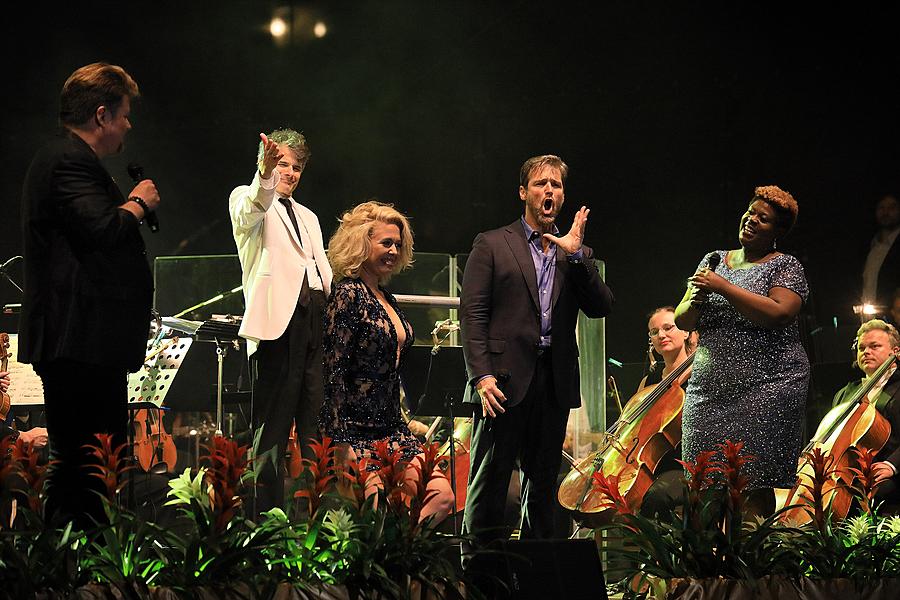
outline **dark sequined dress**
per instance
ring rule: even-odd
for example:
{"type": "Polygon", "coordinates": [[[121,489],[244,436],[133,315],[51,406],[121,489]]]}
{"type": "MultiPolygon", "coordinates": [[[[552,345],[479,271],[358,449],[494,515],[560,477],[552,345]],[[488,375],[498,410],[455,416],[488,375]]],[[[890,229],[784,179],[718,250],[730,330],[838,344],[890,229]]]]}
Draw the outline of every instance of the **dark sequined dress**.
{"type": "MultiPolygon", "coordinates": [[[[338,283],[327,304],[324,316],[324,362],[325,400],[319,416],[320,428],[337,443],[350,443],[358,457],[369,457],[376,441],[388,439],[395,447],[403,446],[405,457],[411,458],[421,451],[420,445],[401,417],[399,369],[397,365],[398,337],[390,316],[369,288],[360,279],[345,279],[338,283]]],[[[413,341],[413,330],[390,293],[383,292],[402,322],[407,336],[399,358],[401,362],[413,341]]]]}
{"type": "MultiPolygon", "coordinates": [[[[801,436],[809,378],[809,362],[800,342],[797,319],[781,329],[765,329],[749,321],[720,295],[713,293],[701,311],[697,325],[700,336],[685,400],[683,416],[683,457],[691,462],[701,450],[714,450],[715,444],[728,440],[745,442],[747,451],[758,459],[748,465],[745,472],[750,478],[749,488],[790,487],[795,483],[798,457],[802,447],[801,436]]],[[[726,265],[725,251],[716,251],[722,259],[716,272],[735,285],[766,297],[772,287],[783,287],[795,292],[806,302],[808,287],[802,266],[796,258],[783,254],[748,269],[733,270],[726,265]]],[[[706,257],[697,268],[708,266],[706,257]]]]}

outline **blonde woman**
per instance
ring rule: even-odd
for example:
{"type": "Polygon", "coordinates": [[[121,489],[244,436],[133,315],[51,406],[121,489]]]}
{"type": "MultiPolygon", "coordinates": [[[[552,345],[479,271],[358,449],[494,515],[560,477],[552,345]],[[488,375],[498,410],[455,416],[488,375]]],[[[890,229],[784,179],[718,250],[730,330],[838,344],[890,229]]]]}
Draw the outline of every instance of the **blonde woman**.
{"type": "MultiPolygon", "coordinates": [[[[390,205],[370,200],[355,207],[342,216],[339,227],[329,242],[328,255],[337,284],[326,307],[324,321],[324,351],[325,401],[320,414],[320,425],[324,433],[338,444],[342,454],[362,458],[371,456],[376,442],[385,441],[411,459],[421,453],[421,446],[402,418],[400,410],[399,379],[400,364],[413,341],[413,331],[393,296],[383,287],[393,275],[408,267],[413,262],[413,235],[407,218],[390,205]]],[[[453,505],[453,494],[446,479],[438,476],[428,486],[438,492],[421,513],[422,520],[433,515],[436,523],[446,517],[453,505]]],[[[380,483],[374,475],[367,485],[367,493],[373,493],[380,483]]],[[[408,477],[417,476],[411,468],[408,477]]]]}
{"type": "Polygon", "coordinates": [[[649,371],[639,384],[638,391],[649,385],[658,383],[683,362],[696,345],[696,335],[678,328],[675,322],[674,306],[665,306],[655,309],[649,316],[648,326],[650,365],[649,371]],[[661,357],[663,361],[662,368],[658,363],[657,357],[661,357]]]}
{"type": "MultiPolygon", "coordinates": [[[[651,362],[649,371],[639,384],[638,393],[648,386],[658,384],[687,359],[696,346],[696,334],[681,330],[675,323],[675,309],[671,306],[665,306],[656,309],[649,314],[648,329],[651,362]],[[662,364],[658,361],[657,357],[662,357],[662,364]]],[[[682,467],[676,460],[681,457],[681,443],[664,456],[655,471],[654,482],[645,495],[641,508],[641,514],[652,518],[672,510],[677,506],[682,494],[681,479],[683,475],[682,467]]],[[[686,387],[690,370],[690,366],[681,376],[682,387],[686,387]]]]}

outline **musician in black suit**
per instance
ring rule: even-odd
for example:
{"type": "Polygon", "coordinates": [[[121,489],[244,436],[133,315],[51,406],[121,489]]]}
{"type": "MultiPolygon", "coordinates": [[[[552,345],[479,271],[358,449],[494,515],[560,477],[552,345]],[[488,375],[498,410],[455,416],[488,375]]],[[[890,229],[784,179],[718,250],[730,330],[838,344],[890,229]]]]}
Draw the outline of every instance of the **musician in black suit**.
{"type": "MultiPolygon", "coordinates": [[[[900,502],[900,476],[897,471],[900,467],[900,369],[895,362],[882,376],[868,393],[867,397],[869,402],[874,403],[877,410],[891,425],[890,437],[875,458],[874,468],[880,485],[876,494],[876,500],[888,502],[895,510],[900,502]]],[[[896,327],[879,319],[874,319],[862,324],[857,333],[857,348],[856,365],[866,374],[863,379],[851,382],[836,393],[833,402],[834,406],[852,399],[860,389],[893,354],[900,352],[900,335],[896,327]]]]}
{"type": "Polygon", "coordinates": [[[63,522],[73,518],[78,526],[90,527],[93,519],[103,519],[102,506],[93,491],[101,483],[84,469],[91,457],[81,446],[95,442],[94,433],[113,433],[116,443],[124,443],[127,420],[126,372],[137,370],[143,363],[149,324],[153,282],[139,228],[145,215],[160,203],[154,182],[144,179],[125,198],[100,160],[120,152],[130,125],[131,101],[139,95],[138,85],[123,68],[101,62],[78,68],[65,83],[60,96],[60,133],[36,152],[23,185],[24,297],[20,331],[19,361],[33,364],[43,383],[52,462],[48,483],[47,516],[63,522]]]}
{"type": "Polygon", "coordinates": [[[862,302],[885,308],[885,313],[890,312],[892,296],[900,284],[900,200],[895,194],[887,194],[882,197],[876,205],[875,212],[877,230],[869,245],[862,269],[862,302]]]}
{"type": "Polygon", "coordinates": [[[583,206],[577,213],[570,231],[561,238],[554,222],[564,202],[564,183],[569,169],[559,157],[547,155],[530,158],[521,167],[519,195],[524,204],[524,215],[507,226],[477,235],[465,268],[461,301],[461,334],[469,379],[464,400],[482,405],[475,410],[469,486],[463,528],[482,542],[503,537],[506,532],[494,528],[504,525],[503,513],[511,472],[518,462],[522,475],[521,538],[547,538],[553,535],[552,517],[558,473],[569,410],[580,406],[579,368],[575,329],[579,310],[596,319],[610,313],[614,298],[591,260],[593,250],[581,244],[589,211],[583,206]]]}
{"type": "MultiPolygon", "coordinates": [[[[5,419],[0,422],[0,439],[11,436],[13,441],[20,439],[26,443],[33,443],[34,448],[41,448],[45,446],[47,442],[47,432],[45,428],[41,427],[34,427],[28,430],[22,431],[15,429],[8,424],[5,419]]],[[[0,371],[0,392],[5,394],[9,388],[11,381],[9,371],[0,371]]]]}

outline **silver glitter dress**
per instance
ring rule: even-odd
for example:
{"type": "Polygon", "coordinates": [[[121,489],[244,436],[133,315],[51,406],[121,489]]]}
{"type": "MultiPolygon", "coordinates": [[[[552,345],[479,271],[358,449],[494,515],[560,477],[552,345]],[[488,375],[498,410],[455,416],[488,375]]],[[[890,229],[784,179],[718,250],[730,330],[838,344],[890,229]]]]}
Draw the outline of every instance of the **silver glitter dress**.
{"type": "MultiPolygon", "coordinates": [[[[693,461],[699,451],[715,450],[715,444],[728,440],[745,442],[746,451],[758,457],[745,470],[750,479],[749,488],[791,487],[796,479],[797,462],[802,445],[801,433],[809,379],[809,362],[800,342],[797,320],[781,329],[765,329],[748,320],[720,295],[713,293],[701,310],[697,326],[700,337],[684,404],[682,449],[684,460],[693,461]]],[[[772,287],[783,287],[796,293],[806,302],[808,287],[802,266],[796,258],[784,254],[747,269],[732,270],[726,264],[724,251],[717,251],[722,260],[716,272],[730,282],[754,293],[766,296],[772,287]]],[[[708,266],[705,257],[698,268],[708,266]]]]}

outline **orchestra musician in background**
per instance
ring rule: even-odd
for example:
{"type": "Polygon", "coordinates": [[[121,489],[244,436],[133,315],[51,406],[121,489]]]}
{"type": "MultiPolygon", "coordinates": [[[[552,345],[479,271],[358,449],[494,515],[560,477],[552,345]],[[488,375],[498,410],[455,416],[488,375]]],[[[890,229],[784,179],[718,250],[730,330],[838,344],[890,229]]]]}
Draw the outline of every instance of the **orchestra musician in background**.
{"type": "MultiPolygon", "coordinates": [[[[675,369],[684,362],[696,346],[696,334],[679,329],[675,322],[675,309],[671,305],[655,309],[649,316],[648,325],[650,367],[648,373],[642,378],[637,391],[640,392],[648,386],[658,384],[675,369]]],[[[681,445],[679,444],[662,459],[654,474],[654,482],[645,494],[641,507],[641,514],[651,517],[674,507],[682,495],[682,484],[683,470],[677,459],[681,458],[681,445]]],[[[690,367],[680,378],[682,386],[686,388],[690,371],[690,367]]]]}
{"type": "MultiPolygon", "coordinates": [[[[876,500],[888,502],[894,510],[900,505],[900,478],[897,473],[900,468],[900,369],[895,362],[868,393],[867,400],[875,405],[876,410],[891,424],[891,430],[888,440],[876,456],[876,461],[873,466],[880,484],[876,494],[876,500]]],[[[856,334],[856,366],[865,373],[863,378],[849,383],[835,394],[832,406],[836,406],[852,398],[861,387],[893,354],[900,353],[900,334],[896,327],[880,319],[873,319],[861,325],[856,334]]]]}
{"type": "MultiPolygon", "coordinates": [[[[48,439],[46,427],[35,427],[23,431],[12,428],[6,421],[0,421],[0,438],[11,437],[13,441],[19,439],[26,443],[33,443],[33,448],[41,448],[46,446],[48,439]]],[[[0,371],[0,392],[5,394],[8,390],[11,383],[10,375],[8,371],[0,371]]]]}

